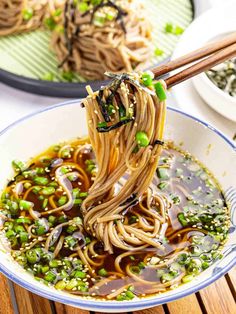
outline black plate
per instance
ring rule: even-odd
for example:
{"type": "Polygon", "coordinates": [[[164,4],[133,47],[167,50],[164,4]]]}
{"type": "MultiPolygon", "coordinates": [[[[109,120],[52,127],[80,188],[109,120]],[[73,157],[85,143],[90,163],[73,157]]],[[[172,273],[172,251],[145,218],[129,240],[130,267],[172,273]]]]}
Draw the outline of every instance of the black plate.
{"type": "MultiPolygon", "coordinates": [[[[8,85],[13,87],[30,93],[47,96],[66,98],[79,98],[86,97],[87,93],[85,88],[88,84],[95,90],[99,89],[101,86],[106,84],[106,81],[89,81],[85,83],[75,83],[53,82],[36,79],[33,79],[14,74],[5,70],[0,69],[0,81],[8,85]]],[[[198,9],[198,1],[190,0],[192,6],[193,18],[196,18],[196,13],[198,9]]],[[[168,58],[161,62],[161,63],[166,62],[168,58]]]]}

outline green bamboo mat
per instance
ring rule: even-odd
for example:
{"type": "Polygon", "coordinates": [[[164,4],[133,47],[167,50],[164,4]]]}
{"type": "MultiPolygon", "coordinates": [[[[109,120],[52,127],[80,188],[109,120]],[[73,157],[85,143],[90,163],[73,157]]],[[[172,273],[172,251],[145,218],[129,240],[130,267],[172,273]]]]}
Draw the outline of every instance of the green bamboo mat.
{"type": "MultiPolygon", "coordinates": [[[[39,30],[30,33],[19,35],[14,35],[0,38],[0,69],[22,76],[35,79],[43,79],[46,74],[51,73],[54,75],[54,81],[59,82],[64,82],[61,71],[57,67],[58,64],[55,56],[49,48],[50,32],[39,30]]],[[[192,22],[193,12],[190,0],[138,0],[144,4],[153,27],[154,47],[158,48],[163,51],[163,55],[153,57],[152,62],[154,65],[171,55],[181,35],[166,34],[164,30],[167,22],[185,29],[192,22]]],[[[72,82],[84,82],[85,80],[77,74],[75,74],[72,82]]]]}

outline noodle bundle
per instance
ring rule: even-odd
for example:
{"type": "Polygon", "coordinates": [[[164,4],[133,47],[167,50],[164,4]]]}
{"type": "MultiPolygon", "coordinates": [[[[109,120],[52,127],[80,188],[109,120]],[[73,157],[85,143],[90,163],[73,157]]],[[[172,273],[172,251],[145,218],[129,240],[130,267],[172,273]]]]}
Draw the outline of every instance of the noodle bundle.
{"type": "Polygon", "coordinates": [[[51,45],[56,54],[61,66],[66,71],[74,71],[79,73],[84,77],[88,79],[104,79],[104,71],[116,72],[128,72],[145,68],[147,65],[152,54],[151,43],[151,30],[150,23],[144,15],[142,6],[134,1],[112,1],[105,0],[97,1],[98,5],[93,5],[91,0],[86,2],[87,10],[82,10],[81,6],[84,1],[79,1],[76,7],[73,1],[67,1],[64,10],[64,17],[61,23],[61,28],[57,27],[53,33],[51,45]]]}
{"type": "Polygon", "coordinates": [[[165,102],[160,102],[154,91],[150,89],[140,88],[139,76],[120,75],[112,85],[90,95],[83,103],[86,106],[90,140],[95,153],[98,165],[98,173],[86,199],[83,204],[84,222],[85,229],[100,241],[104,243],[104,249],[112,254],[114,246],[124,250],[137,250],[148,246],[161,247],[158,237],[162,225],[165,221],[167,202],[164,197],[156,193],[151,193],[149,187],[156,170],[161,149],[161,142],[163,138],[165,115],[165,102]],[[130,226],[125,219],[125,212],[139,200],[141,205],[137,215],[145,217],[144,222],[141,218],[137,224],[130,226]],[[136,135],[140,130],[149,137],[147,146],[138,148],[135,139],[136,135]],[[106,111],[106,103],[113,107],[110,117],[106,111]],[[98,124],[104,123],[104,119],[112,125],[99,128],[98,124]],[[121,126],[117,131],[115,126],[121,126]],[[158,212],[152,208],[158,208],[158,212]],[[120,116],[123,111],[123,117],[120,116]]]}
{"type": "Polygon", "coordinates": [[[4,36],[17,33],[20,33],[37,29],[42,25],[46,17],[53,16],[55,11],[62,6],[65,0],[0,0],[0,36],[4,36]]]}

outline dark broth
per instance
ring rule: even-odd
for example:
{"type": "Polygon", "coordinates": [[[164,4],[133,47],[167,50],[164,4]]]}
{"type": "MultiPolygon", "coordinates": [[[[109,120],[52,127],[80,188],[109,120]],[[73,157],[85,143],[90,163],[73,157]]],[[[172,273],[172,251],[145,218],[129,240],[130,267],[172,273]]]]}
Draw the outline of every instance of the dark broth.
{"type": "MultiPolygon", "coordinates": [[[[96,168],[94,156],[90,145],[86,144],[86,140],[80,140],[63,145],[56,145],[32,160],[31,165],[27,168],[23,163],[13,162],[18,174],[9,183],[1,197],[1,216],[3,228],[3,234],[8,238],[13,258],[39,280],[58,289],[88,297],[115,299],[121,301],[163,292],[190,281],[217,260],[221,258],[220,248],[226,239],[229,225],[228,209],[224,197],[218,184],[209,171],[189,154],[178,150],[171,146],[163,151],[153,184],[157,191],[164,194],[173,203],[166,213],[168,217],[168,222],[158,240],[162,245],[164,249],[148,248],[142,251],[130,252],[120,260],[117,267],[117,257],[126,252],[116,249],[113,255],[103,251],[103,245],[83,230],[81,204],[85,198],[96,174],[96,168]],[[52,236],[47,250],[47,239],[56,228],[56,233],[52,236]],[[69,199],[68,194],[72,195],[72,202],[67,206],[69,199]],[[54,211],[62,205],[62,210],[54,211]],[[57,229],[60,224],[65,224],[57,229]]],[[[132,214],[132,206],[124,214],[131,226],[138,218],[132,214]]],[[[135,204],[134,208],[138,210],[139,204],[135,204]]]]}

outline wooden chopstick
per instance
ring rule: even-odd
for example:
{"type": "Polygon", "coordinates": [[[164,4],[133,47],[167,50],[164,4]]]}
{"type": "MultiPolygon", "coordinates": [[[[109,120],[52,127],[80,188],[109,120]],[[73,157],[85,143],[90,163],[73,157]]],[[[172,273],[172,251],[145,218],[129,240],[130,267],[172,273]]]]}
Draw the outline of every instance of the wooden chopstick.
{"type": "Polygon", "coordinates": [[[156,78],[168,73],[181,67],[201,59],[229,46],[235,43],[236,43],[236,32],[233,33],[223,38],[210,43],[201,48],[187,54],[181,57],[171,61],[166,64],[157,67],[152,69],[152,71],[154,74],[156,78]]]}
{"type": "Polygon", "coordinates": [[[174,75],[169,77],[170,78],[165,79],[166,85],[167,83],[167,88],[170,88],[196,75],[206,71],[207,70],[208,70],[216,65],[221,63],[236,56],[236,43],[215,53],[201,61],[174,75]]]}

